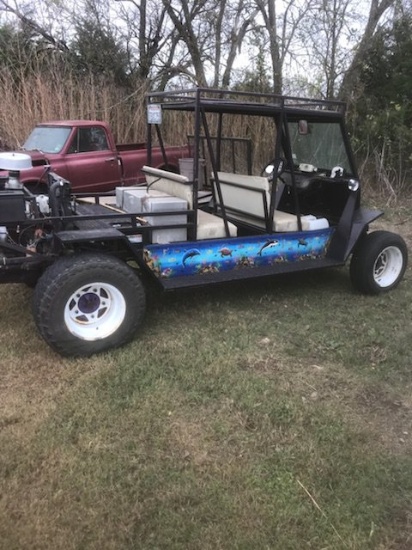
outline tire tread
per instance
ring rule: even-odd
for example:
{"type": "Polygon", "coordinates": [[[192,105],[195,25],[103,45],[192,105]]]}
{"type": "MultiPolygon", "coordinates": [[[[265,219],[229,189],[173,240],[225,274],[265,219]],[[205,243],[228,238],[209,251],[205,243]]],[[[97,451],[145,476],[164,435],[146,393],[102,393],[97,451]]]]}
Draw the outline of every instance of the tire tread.
{"type": "Polygon", "coordinates": [[[369,233],[363,235],[358,242],[354,250],[350,265],[350,275],[351,281],[355,289],[365,294],[374,295],[389,291],[397,286],[401,280],[406,269],[408,256],[406,244],[400,235],[384,230],[380,230],[369,233]],[[373,278],[373,267],[377,258],[382,250],[389,246],[394,246],[398,247],[402,254],[404,261],[402,268],[396,280],[393,284],[387,287],[380,287],[373,278]]]}
{"type": "MultiPolygon", "coordinates": [[[[111,348],[121,346],[131,339],[141,323],[145,310],[145,295],[144,288],[139,278],[127,264],[115,257],[97,253],[82,253],[72,256],[66,256],[59,259],[46,270],[40,278],[36,286],[33,297],[32,308],[34,320],[41,336],[53,349],[62,355],[69,356],[87,356],[111,348]],[[67,330],[58,329],[50,320],[50,313],[56,306],[56,302],[64,287],[70,284],[73,279],[78,279],[80,286],[82,278],[86,281],[91,270],[111,273],[116,272],[116,277],[126,289],[126,318],[124,322],[116,333],[102,340],[90,341],[81,340],[73,335],[67,330]]],[[[63,317],[60,321],[63,325],[63,317]]]]}

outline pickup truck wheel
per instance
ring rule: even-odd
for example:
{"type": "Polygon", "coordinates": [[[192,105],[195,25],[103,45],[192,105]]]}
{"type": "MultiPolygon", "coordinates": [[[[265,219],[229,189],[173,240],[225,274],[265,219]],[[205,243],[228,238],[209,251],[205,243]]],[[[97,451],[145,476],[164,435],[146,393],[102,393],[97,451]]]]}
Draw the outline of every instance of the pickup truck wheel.
{"type": "Polygon", "coordinates": [[[353,286],[358,290],[366,294],[379,294],[390,290],[397,286],[404,274],[406,269],[408,257],[406,244],[400,235],[385,231],[376,231],[369,234],[364,235],[356,246],[350,264],[350,275],[353,286]]]}
{"type": "Polygon", "coordinates": [[[141,323],[145,310],[145,293],[141,281],[130,267],[119,259],[101,254],[80,254],[73,256],[67,256],[58,260],[43,273],[36,287],[33,298],[33,315],[40,334],[49,345],[60,354],[67,356],[87,356],[124,344],[132,338],[141,323]]]}

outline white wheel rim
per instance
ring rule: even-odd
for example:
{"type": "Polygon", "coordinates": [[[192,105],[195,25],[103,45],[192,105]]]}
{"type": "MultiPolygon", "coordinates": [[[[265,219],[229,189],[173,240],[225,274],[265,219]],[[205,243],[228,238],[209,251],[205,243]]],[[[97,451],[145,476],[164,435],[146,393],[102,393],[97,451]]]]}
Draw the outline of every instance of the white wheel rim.
{"type": "Polygon", "coordinates": [[[116,331],[124,320],[126,313],[126,303],[122,293],[115,287],[106,283],[96,282],[79,288],[67,300],[64,312],[64,321],[69,331],[75,336],[83,340],[91,341],[98,340],[108,337],[116,331]]]}
{"type": "Polygon", "coordinates": [[[403,268],[403,256],[401,251],[398,247],[390,246],[382,250],[382,251],[375,261],[373,271],[374,280],[379,286],[383,288],[391,286],[398,278],[403,268]]]}

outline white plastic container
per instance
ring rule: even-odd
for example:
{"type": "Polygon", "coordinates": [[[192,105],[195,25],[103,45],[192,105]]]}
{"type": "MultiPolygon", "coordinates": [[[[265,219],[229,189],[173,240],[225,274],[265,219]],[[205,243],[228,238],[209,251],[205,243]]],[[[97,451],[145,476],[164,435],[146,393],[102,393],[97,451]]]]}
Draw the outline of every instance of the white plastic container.
{"type": "MultiPolygon", "coordinates": [[[[194,177],[194,158],[180,158],[179,161],[179,168],[180,174],[188,178],[189,181],[192,182],[194,177]]],[[[198,184],[198,189],[200,190],[204,188],[205,180],[205,159],[199,159],[198,184]]]]}
{"type": "Polygon", "coordinates": [[[7,227],[5,226],[0,226],[0,242],[4,242],[7,240],[8,234],[7,227]]]}
{"type": "Polygon", "coordinates": [[[316,218],[315,216],[311,215],[305,215],[307,216],[302,216],[301,220],[302,222],[302,230],[308,231],[313,230],[328,228],[329,227],[329,223],[327,219],[325,218],[316,218]]]}
{"type": "Polygon", "coordinates": [[[143,206],[145,201],[150,197],[158,197],[160,196],[165,197],[169,196],[167,194],[160,191],[152,190],[147,191],[146,187],[141,188],[130,189],[126,190],[123,195],[123,206],[121,207],[125,212],[134,213],[139,213],[143,212],[143,206]]]}
{"type": "Polygon", "coordinates": [[[126,187],[116,187],[115,192],[116,190],[116,207],[123,209],[124,201],[124,196],[126,192],[131,191],[138,191],[139,193],[143,192],[146,193],[147,191],[147,187],[145,186],[128,186],[126,187]]]}

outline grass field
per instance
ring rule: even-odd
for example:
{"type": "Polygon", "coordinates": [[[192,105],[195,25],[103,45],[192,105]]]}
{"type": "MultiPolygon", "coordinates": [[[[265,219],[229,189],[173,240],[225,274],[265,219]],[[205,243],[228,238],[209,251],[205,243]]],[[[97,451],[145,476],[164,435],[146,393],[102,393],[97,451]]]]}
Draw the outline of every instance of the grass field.
{"type": "MultiPolygon", "coordinates": [[[[84,360],[61,358],[49,349],[38,336],[30,312],[31,290],[20,285],[0,287],[0,549],[225,549],[406,550],[412,548],[412,267],[397,290],[378,297],[365,297],[352,291],[347,268],[151,298],[144,330],[128,347],[84,360]]],[[[398,208],[387,215],[386,226],[400,232],[412,246],[412,208],[398,208]]]]}

